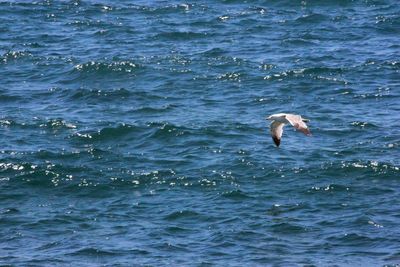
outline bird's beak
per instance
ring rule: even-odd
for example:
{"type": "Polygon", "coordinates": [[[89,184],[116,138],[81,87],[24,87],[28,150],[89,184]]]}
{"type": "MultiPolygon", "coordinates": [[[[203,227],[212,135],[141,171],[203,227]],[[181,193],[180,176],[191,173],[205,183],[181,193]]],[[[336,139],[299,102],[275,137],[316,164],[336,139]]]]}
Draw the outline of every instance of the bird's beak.
{"type": "Polygon", "coordinates": [[[265,118],[267,119],[265,120],[270,120],[271,118],[271,116],[269,116],[265,118]]]}
{"type": "Polygon", "coordinates": [[[302,121],[305,122],[310,122],[310,120],[308,119],[303,118],[302,121]]]}

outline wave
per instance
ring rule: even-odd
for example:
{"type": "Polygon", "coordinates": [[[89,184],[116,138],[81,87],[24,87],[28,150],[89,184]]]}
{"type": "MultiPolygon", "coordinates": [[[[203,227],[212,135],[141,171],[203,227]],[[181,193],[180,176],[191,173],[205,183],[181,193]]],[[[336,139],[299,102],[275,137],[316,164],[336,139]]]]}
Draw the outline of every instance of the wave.
{"type": "Polygon", "coordinates": [[[139,113],[152,114],[156,114],[168,111],[172,111],[176,106],[177,105],[164,105],[166,106],[158,107],[142,107],[135,109],[131,110],[132,112],[139,113]]]}
{"type": "Polygon", "coordinates": [[[245,76],[242,73],[229,72],[227,73],[222,74],[216,77],[218,78],[216,79],[221,80],[232,81],[241,82],[242,78],[241,77],[245,76]]]}
{"type": "Polygon", "coordinates": [[[309,45],[310,46],[317,45],[318,42],[314,40],[310,39],[300,38],[286,38],[288,39],[284,39],[283,42],[285,44],[300,46],[305,46],[309,45]]]}
{"type": "Polygon", "coordinates": [[[346,81],[340,76],[350,72],[352,73],[365,71],[365,68],[370,68],[379,69],[383,67],[393,69],[397,69],[400,67],[400,63],[396,61],[385,61],[369,59],[364,62],[356,65],[348,66],[316,66],[301,68],[294,69],[282,70],[278,72],[269,72],[271,73],[263,78],[267,80],[286,79],[309,76],[312,77],[324,79],[331,79],[339,81],[346,81]]]}
{"type": "Polygon", "coordinates": [[[39,127],[43,127],[51,129],[63,129],[61,128],[68,129],[76,129],[77,127],[77,126],[64,120],[60,118],[55,118],[57,119],[49,119],[43,123],[39,125],[39,127]]]}
{"type": "Polygon", "coordinates": [[[75,133],[71,136],[72,138],[77,137],[81,139],[85,139],[93,141],[105,141],[112,140],[126,136],[130,137],[143,138],[147,140],[158,140],[162,142],[166,141],[171,137],[178,137],[187,134],[196,132],[192,129],[187,127],[182,126],[178,126],[174,124],[166,122],[149,122],[149,123],[138,125],[127,124],[123,123],[116,126],[110,127],[104,127],[98,130],[90,130],[79,131],[75,133]]]}
{"type": "Polygon", "coordinates": [[[315,23],[320,23],[326,21],[327,21],[331,18],[329,16],[324,14],[313,13],[311,14],[304,15],[295,19],[295,22],[300,24],[315,23]]]}
{"type": "Polygon", "coordinates": [[[246,199],[252,198],[252,197],[242,191],[238,189],[234,190],[228,191],[227,192],[223,192],[221,195],[222,197],[234,200],[240,201],[246,199]]]}
{"type": "Polygon", "coordinates": [[[24,124],[22,123],[20,124],[13,120],[11,119],[3,118],[1,119],[0,120],[0,126],[6,127],[19,126],[23,126],[24,124]]]}
{"type": "Polygon", "coordinates": [[[361,129],[367,128],[367,129],[371,128],[375,128],[376,129],[380,127],[372,123],[368,122],[359,121],[355,121],[351,123],[351,125],[357,128],[363,128],[361,129]]]}
{"type": "MultiPolygon", "coordinates": [[[[121,255],[121,252],[118,252],[100,249],[89,247],[87,248],[85,248],[79,249],[73,252],[67,253],[67,255],[72,256],[99,257],[105,256],[110,257],[121,255]]],[[[89,225],[86,226],[89,227],[89,225]]]]}
{"type": "Polygon", "coordinates": [[[212,48],[198,53],[198,55],[200,55],[206,58],[214,58],[221,57],[226,55],[226,51],[220,48],[216,47],[217,48],[212,48]]]}
{"type": "Polygon", "coordinates": [[[349,192],[351,187],[346,185],[338,184],[332,183],[334,184],[330,184],[319,186],[312,186],[310,190],[307,191],[310,192],[323,192],[321,193],[330,192],[330,193],[332,192],[336,193],[341,192],[349,192]]]}
{"type": "Polygon", "coordinates": [[[152,37],[152,38],[157,39],[176,40],[180,40],[185,41],[193,39],[199,39],[212,36],[212,34],[207,32],[196,32],[188,31],[184,32],[178,31],[175,31],[171,32],[167,32],[159,33],[152,37]]]}
{"type": "MultiPolygon", "coordinates": [[[[106,191],[110,189],[122,190],[136,188],[147,188],[150,184],[161,190],[177,187],[192,188],[198,190],[202,188],[220,188],[227,186],[219,195],[219,197],[240,201],[246,199],[253,198],[252,195],[239,189],[241,179],[248,179],[249,169],[243,169],[243,165],[232,164],[229,172],[203,173],[198,169],[199,165],[191,160],[184,160],[178,157],[179,162],[174,159],[166,162],[161,159],[152,157],[151,154],[127,154],[121,153],[116,150],[89,148],[72,151],[52,151],[44,150],[33,152],[17,154],[13,151],[2,151],[2,161],[0,165],[1,183],[6,183],[19,187],[59,187],[74,191],[78,188],[93,187],[106,191]],[[139,170],[142,165],[144,169],[155,168],[150,171],[139,170]],[[163,164],[167,168],[160,168],[163,164]],[[173,165],[176,169],[170,169],[173,165]]],[[[379,179],[397,179],[400,173],[400,167],[392,163],[373,161],[335,161],[321,164],[317,162],[294,168],[289,165],[269,165],[265,163],[253,165],[252,169],[255,175],[263,179],[267,177],[279,177],[283,174],[293,177],[318,177],[320,181],[311,184],[302,190],[306,194],[346,194],[357,191],[357,186],[354,182],[354,179],[367,181],[379,179]]],[[[288,212],[303,209],[305,204],[273,207],[269,212],[274,213],[288,212]]],[[[379,187],[373,187],[371,194],[391,192],[389,188],[379,187]]],[[[195,160],[202,155],[197,155],[195,160]]],[[[217,164],[212,168],[218,168],[217,164]]]]}
{"type": "MultiPolygon", "coordinates": [[[[46,91],[32,92],[32,98],[38,98],[36,97],[46,98],[53,97],[58,99],[62,98],[69,102],[76,102],[83,101],[86,103],[99,103],[104,101],[107,102],[116,102],[121,103],[121,101],[136,101],[134,102],[144,101],[150,103],[156,103],[160,101],[162,102],[168,99],[173,99],[173,96],[167,96],[161,95],[155,92],[147,91],[134,90],[123,88],[124,87],[119,88],[103,89],[83,87],[76,88],[58,87],[54,87],[46,91]]],[[[174,107],[174,105],[163,105],[161,109],[169,109],[174,107]]],[[[156,110],[159,107],[155,107],[156,110]]],[[[133,112],[136,109],[132,109],[133,112]]]]}
{"type": "Polygon", "coordinates": [[[148,14],[160,15],[165,14],[171,14],[179,12],[179,13],[184,12],[186,12],[190,10],[194,7],[198,5],[194,4],[189,4],[184,3],[180,4],[176,4],[158,5],[132,5],[129,7],[139,10],[143,11],[148,14]]]}
{"type": "Polygon", "coordinates": [[[280,233],[281,234],[283,233],[288,235],[305,233],[309,231],[305,226],[291,222],[278,222],[280,223],[275,223],[271,225],[271,228],[272,232],[280,233]]]}
{"type": "Polygon", "coordinates": [[[182,131],[189,130],[189,128],[184,127],[176,125],[172,123],[166,122],[151,122],[146,125],[149,127],[155,129],[154,136],[162,136],[162,135],[177,131],[182,131]]]}
{"type": "Polygon", "coordinates": [[[36,117],[32,120],[27,122],[21,122],[15,119],[7,118],[0,119],[0,126],[13,128],[30,129],[35,130],[33,129],[45,128],[54,130],[71,129],[75,129],[78,127],[74,123],[65,121],[65,120],[61,118],[57,118],[41,119],[36,117]]]}
{"type": "Polygon", "coordinates": [[[115,140],[115,138],[119,138],[126,135],[140,131],[141,131],[145,130],[143,129],[145,128],[134,125],[122,123],[114,127],[104,127],[99,130],[87,130],[79,131],[70,136],[70,138],[76,138],[85,140],[90,139],[92,140],[90,141],[100,141],[115,140]]]}
{"type": "Polygon", "coordinates": [[[21,59],[34,57],[33,56],[29,51],[9,51],[0,56],[0,63],[4,63],[4,64],[12,62],[21,59]]]}
{"type": "Polygon", "coordinates": [[[117,100],[124,99],[132,95],[132,92],[131,92],[124,88],[113,89],[109,90],[92,89],[78,88],[80,89],[70,90],[64,90],[63,94],[64,93],[65,93],[69,94],[71,99],[73,100],[82,99],[96,99],[96,102],[97,101],[103,98],[109,100],[117,100]]]}
{"type": "Polygon", "coordinates": [[[125,61],[116,61],[108,62],[96,61],[92,61],[80,64],[78,64],[74,66],[74,70],[81,72],[88,73],[95,72],[101,74],[103,73],[116,72],[131,73],[136,71],[141,68],[143,68],[144,67],[132,61],[128,60],[125,61]]]}
{"type": "Polygon", "coordinates": [[[173,212],[163,218],[168,221],[183,220],[190,220],[194,219],[195,220],[199,220],[199,217],[202,217],[202,215],[194,211],[188,210],[181,210],[183,211],[179,211],[173,212]]]}
{"type": "Polygon", "coordinates": [[[367,179],[372,177],[387,178],[392,178],[397,177],[400,173],[400,167],[393,163],[387,162],[382,162],[376,161],[370,160],[372,161],[343,161],[326,163],[321,166],[318,172],[327,175],[334,175],[341,174],[345,177],[362,177],[367,179]]]}
{"type": "Polygon", "coordinates": [[[24,99],[19,95],[11,94],[9,94],[11,93],[5,90],[1,90],[0,88],[0,102],[13,102],[24,99]]]}
{"type": "MultiPolygon", "coordinates": [[[[394,60],[383,60],[375,58],[370,58],[366,60],[365,61],[365,62],[359,66],[359,67],[380,69],[382,68],[387,69],[391,69],[396,70],[400,69],[400,61],[394,60]]],[[[397,46],[393,47],[396,48],[397,48],[397,46]]]]}
{"type": "Polygon", "coordinates": [[[323,74],[334,75],[339,75],[348,70],[348,68],[344,67],[330,67],[322,66],[320,67],[315,67],[303,68],[288,70],[283,71],[275,73],[274,72],[264,77],[265,80],[275,80],[288,79],[307,76],[319,78],[319,77],[323,78],[325,77],[319,76],[323,74]]]}
{"type": "Polygon", "coordinates": [[[0,183],[7,183],[11,186],[22,187],[57,187],[73,191],[79,188],[95,187],[102,191],[106,191],[110,189],[142,188],[152,184],[157,185],[165,184],[170,187],[179,186],[187,186],[188,182],[185,177],[181,175],[177,175],[175,171],[171,169],[158,169],[151,171],[141,171],[136,168],[131,169],[129,166],[133,162],[140,163],[138,162],[146,163],[147,169],[151,165],[161,165],[156,163],[156,159],[149,158],[144,155],[124,155],[114,151],[90,148],[73,151],[53,151],[43,150],[35,152],[21,153],[18,155],[13,151],[2,151],[2,163],[0,163],[0,172],[1,176],[0,183]],[[23,161],[20,160],[22,154],[23,161]]]}
{"type": "Polygon", "coordinates": [[[385,238],[381,238],[377,237],[378,238],[372,238],[368,236],[368,234],[355,233],[353,232],[354,233],[349,233],[338,235],[333,235],[327,238],[326,240],[333,243],[338,244],[345,244],[349,246],[360,246],[366,244],[370,244],[371,246],[376,243],[377,244],[378,244],[385,241],[385,238]]]}

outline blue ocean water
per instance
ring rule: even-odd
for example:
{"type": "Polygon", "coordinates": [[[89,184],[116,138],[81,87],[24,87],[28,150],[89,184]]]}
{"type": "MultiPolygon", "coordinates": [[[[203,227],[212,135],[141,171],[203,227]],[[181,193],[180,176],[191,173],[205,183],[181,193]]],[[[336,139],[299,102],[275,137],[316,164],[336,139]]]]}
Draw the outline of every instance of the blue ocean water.
{"type": "Polygon", "coordinates": [[[364,266],[394,266],[400,263],[400,112],[400,6],[397,0],[257,1],[91,1],[4,1],[0,2],[0,265],[21,266],[364,266]],[[291,112],[310,118],[311,138],[286,127],[280,148],[274,147],[265,116],[278,112],[291,112]]]}

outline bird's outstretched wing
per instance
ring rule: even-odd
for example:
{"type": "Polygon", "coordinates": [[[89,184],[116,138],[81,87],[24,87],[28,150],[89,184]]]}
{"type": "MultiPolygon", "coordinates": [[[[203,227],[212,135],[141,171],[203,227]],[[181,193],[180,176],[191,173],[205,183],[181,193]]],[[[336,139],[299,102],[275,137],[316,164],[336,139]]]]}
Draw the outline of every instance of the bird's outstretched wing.
{"type": "Polygon", "coordinates": [[[302,116],[297,115],[287,114],[285,117],[293,127],[294,127],[305,134],[306,135],[311,135],[311,133],[307,126],[303,121],[301,117],[302,116]]]}
{"type": "Polygon", "coordinates": [[[272,138],[275,144],[279,147],[281,138],[283,132],[283,128],[285,124],[277,121],[273,121],[270,126],[270,130],[272,138]]]}

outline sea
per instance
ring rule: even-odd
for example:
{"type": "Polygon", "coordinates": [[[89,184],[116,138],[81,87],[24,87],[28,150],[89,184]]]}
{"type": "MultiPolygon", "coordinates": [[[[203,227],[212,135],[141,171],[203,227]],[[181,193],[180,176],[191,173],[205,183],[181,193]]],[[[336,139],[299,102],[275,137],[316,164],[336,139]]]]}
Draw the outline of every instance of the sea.
{"type": "Polygon", "coordinates": [[[182,1],[146,0],[72,0],[0,1],[0,266],[309,266],[400,266],[400,4],[398,0],[282,0],[271,1],[217,0],[182,1]],[[285,127],[280,147],[276,147],[270,135],[268,116],[275,113],[294,113],[308,119],[312,136],[306,136],[289,125],[285,127]]]}

